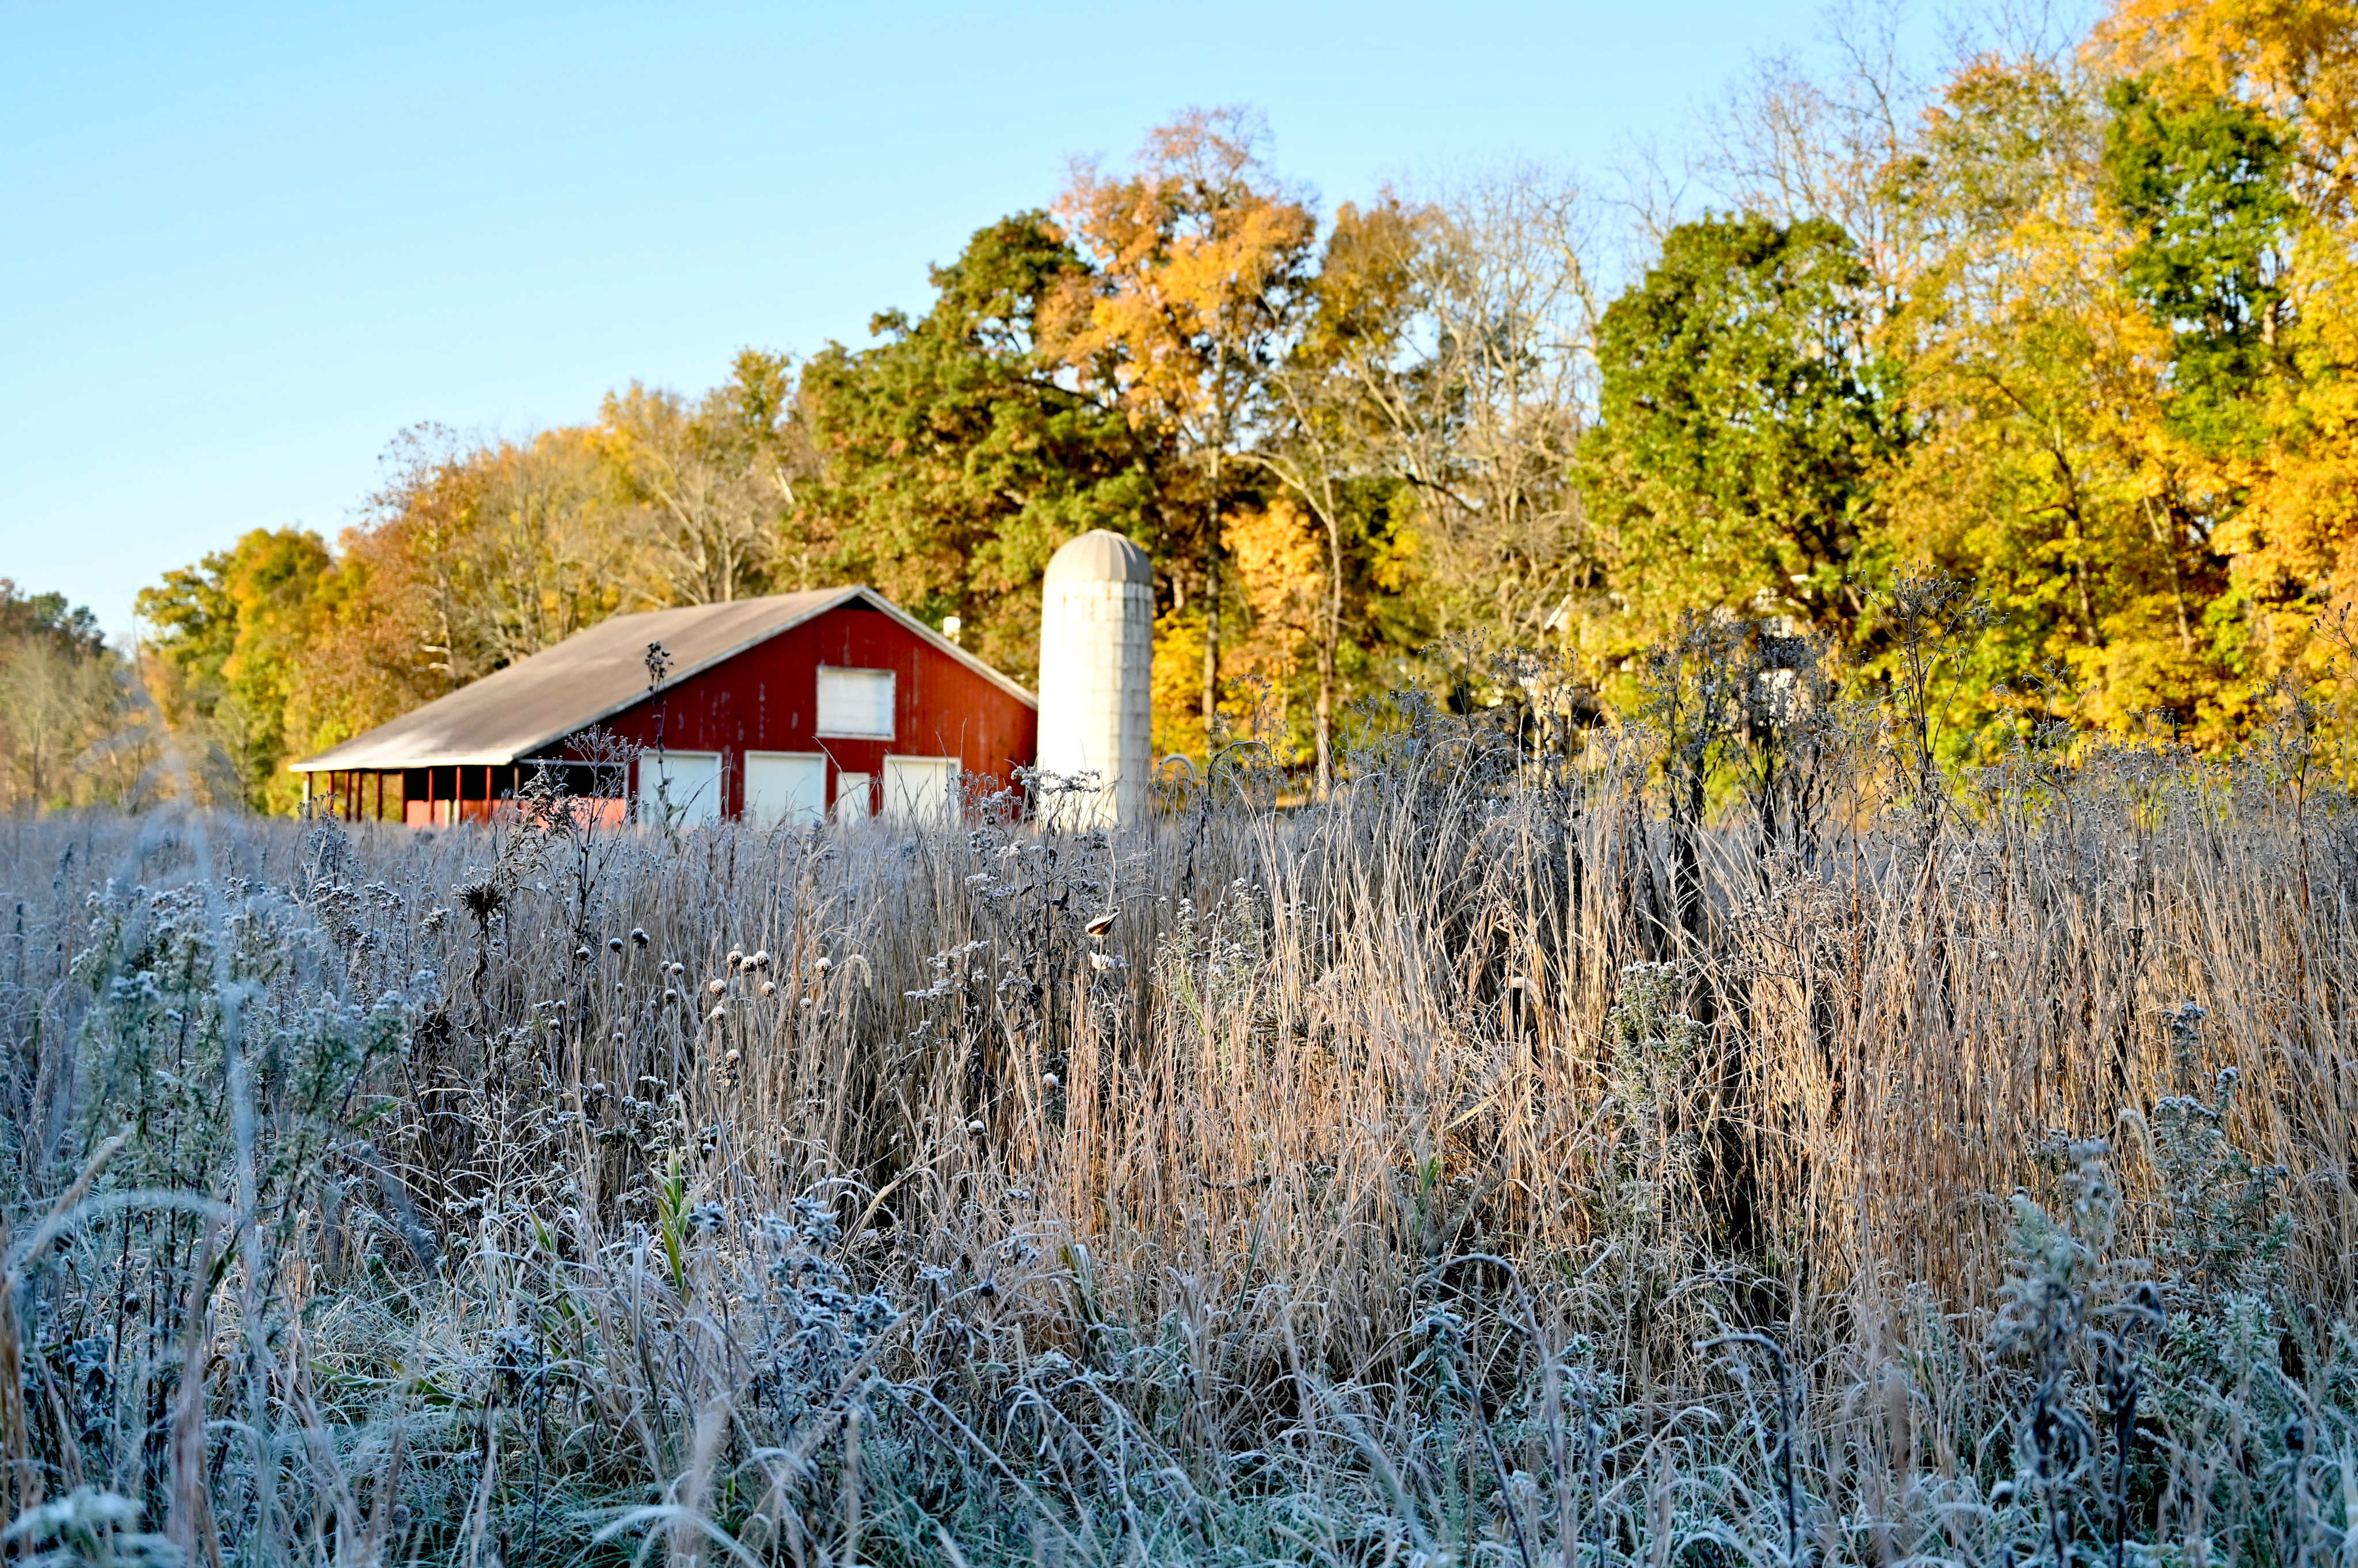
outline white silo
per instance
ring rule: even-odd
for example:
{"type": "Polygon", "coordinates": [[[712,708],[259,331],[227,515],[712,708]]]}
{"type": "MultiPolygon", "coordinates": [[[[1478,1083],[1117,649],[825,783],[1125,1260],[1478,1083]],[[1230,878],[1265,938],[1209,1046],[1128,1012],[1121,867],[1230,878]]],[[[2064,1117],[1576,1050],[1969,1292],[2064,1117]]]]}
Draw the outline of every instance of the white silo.
{"type": "Polygon", "coordinates": [[[1038,766],[1064,779],[1094,773],[1101,786],[1091,795],[1055,796],[1043,802],[1059,826],[1083,827],[1139,820],[1144,812],[1151,765],[1152,665],[1154,609],[1152,565],[1144,550],[1119,534],[1097,529],[1067,542],[1052,558],[1044,577],[1039,693],[1038,766]]]}

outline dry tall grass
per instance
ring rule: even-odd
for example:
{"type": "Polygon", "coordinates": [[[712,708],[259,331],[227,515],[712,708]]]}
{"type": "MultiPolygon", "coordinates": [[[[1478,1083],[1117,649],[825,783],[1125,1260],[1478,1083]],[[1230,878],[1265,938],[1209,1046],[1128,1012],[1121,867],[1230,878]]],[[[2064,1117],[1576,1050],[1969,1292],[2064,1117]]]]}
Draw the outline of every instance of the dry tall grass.
{"type": "Polygon", "coordinates": [[[2350,1040],[2358,818],[2289,753],[2231,767],[2150,748],[2014,755],[1931,803],[1865,746],[1812,752],[1810,777],[1735,796],[1702,827],[1682,785],[1685,720],[1598,735],[1575,760],[1532,758],[1495,727],[1408,707],[1378,733],[1331,802],[1287,806],[1239,769],[1124,837],[1044,836],[996,808],[939,833],[586,830],[556,804],[527,824],[440,834],[182,815],[8,820],[0,832],[6,1231],[0,1404],[14,1551],[44,1561],[330,1563],[1186,1561],[1612,1564],[2341,1559],[2357,1484],[2350,1040]]]}

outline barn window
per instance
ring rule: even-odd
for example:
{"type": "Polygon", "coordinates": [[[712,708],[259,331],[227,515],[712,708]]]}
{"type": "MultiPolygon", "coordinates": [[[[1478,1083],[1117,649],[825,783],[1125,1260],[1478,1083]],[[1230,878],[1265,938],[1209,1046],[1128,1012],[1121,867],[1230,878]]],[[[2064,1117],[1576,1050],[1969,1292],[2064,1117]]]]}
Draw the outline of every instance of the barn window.
{"type": "Polygon", "coordinates": [[[817,735],[833,738],[890,740],[894,736],[895,676],[891,670],[821,666],[817,672],[817,735]]]}

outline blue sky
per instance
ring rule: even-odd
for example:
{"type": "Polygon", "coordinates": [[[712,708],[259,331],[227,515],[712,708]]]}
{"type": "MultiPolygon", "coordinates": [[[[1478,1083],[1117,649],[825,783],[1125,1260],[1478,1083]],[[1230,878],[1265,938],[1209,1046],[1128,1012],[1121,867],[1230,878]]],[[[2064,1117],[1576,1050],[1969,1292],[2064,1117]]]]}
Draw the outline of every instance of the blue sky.
{"type": "Polygon", "coordinates": [[[1335,206],[1402,175],[1519,155],[1602,174],[1629,135],[1672,141],[1752,55],[1810,45],[1821,0],[1655,0],[1650,4],[1040,5],[126,6],[0,3],[0,575],[87,603],[122,633],[135,589],[253,527],[300,523],[333,537],[373,488],[387,442],[418,420],[509,437],[591,414],[601,393],[633,379],[694,391],[717,381],[741,345],[808,352],[830,338],[860,342],[873,310],[925,303],[925,270],[999,214],[1051,200],[1074,154],[1129,155],[1147,128],[1187,104],[1254,103],[1269,115],[1277,166],[1335,206]]]}

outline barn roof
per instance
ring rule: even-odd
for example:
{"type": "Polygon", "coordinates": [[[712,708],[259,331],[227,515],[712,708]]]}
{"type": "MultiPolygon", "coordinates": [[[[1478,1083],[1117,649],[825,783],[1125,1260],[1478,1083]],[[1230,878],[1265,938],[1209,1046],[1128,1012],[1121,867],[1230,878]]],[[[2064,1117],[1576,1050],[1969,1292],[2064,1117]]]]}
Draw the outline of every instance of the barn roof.
{"type": "Polygon", "coordinates": [[[700,672],[833,609],[860,601],[892,617],[937,650],[959,661],[1028,705],[1037,706],[1033,695],[867,588],[847,587],[617,616],[320,753],[289,765],[297,773],[511,763],[613,715],[649,696],[644,658],[648,643],[659,641],[673,660],[663,690],[700,672]]]}

